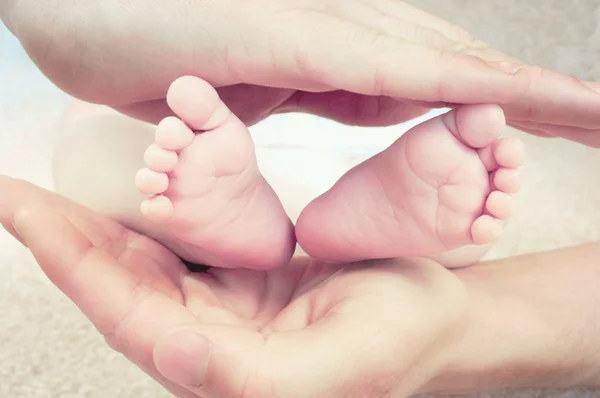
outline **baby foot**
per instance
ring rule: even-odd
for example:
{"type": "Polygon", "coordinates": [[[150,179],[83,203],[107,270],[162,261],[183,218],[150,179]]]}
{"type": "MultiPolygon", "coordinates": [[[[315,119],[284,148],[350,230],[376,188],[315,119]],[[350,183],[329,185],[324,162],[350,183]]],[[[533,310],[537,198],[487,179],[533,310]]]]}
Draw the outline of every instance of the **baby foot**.
{"type": "Polygon", "coordinates": [[[307,206],[298,219],[296,233],[300,245],[309,255],[328,261],[348,261],[405,256],[431,256],[467,245],[485,245],[497,239],[502,233],[502,221],[511,216],[513,205],[512,193],[518,192],[520,181],[518,168],[523,160],[523,149],[521,141],[515,138],[499,138],[505,126],[504,116],[500,107],[487,105],[461,107],[417,126],[405,134],[385,151],[359,165],[348,172],[326,193],[307,206]]]}
{"type": "Polygon", "coordinates": [[[167,94],[167,102],[178,118],[168,117],[157,126],[154,143],[147,149],[144,159],[148,167],[139,171],[136,177],[138,191],[151,196],[141,204],[141,211],[146,218],[156,223],[156,228],[162,228],[166,247],[176,246],[176,253],[186,260],[218,267],[241,267],[255,269],[269,269],[286,263],[292,256],[295,246],[293,226],[275,193],[259,172],[252,139],[245,125],[233,115],[208,83],[195,77],[183,77],[173,83],[167,94]]]}

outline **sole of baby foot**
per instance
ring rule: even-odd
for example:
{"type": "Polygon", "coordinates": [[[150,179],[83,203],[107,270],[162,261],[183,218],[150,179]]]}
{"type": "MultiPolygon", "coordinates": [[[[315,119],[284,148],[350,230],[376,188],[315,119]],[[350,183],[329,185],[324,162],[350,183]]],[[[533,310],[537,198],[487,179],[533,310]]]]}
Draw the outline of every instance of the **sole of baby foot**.
{"type": "Polygon", "coordinates": [[[503,230],[502,223],[512,215],[514,204],[513,196],[520,188],[519,166],[523,163],[524,154],[522,142],[516,138],[500,138],[505,128],[505,119],[500,107],[489,105],[466,105],[425,122],[407,132],[386,150],[350,170],[327,192],[310,203],[300,215],[296,228],[298,242],[307,254],[325,261],[336,262],[407,256],[429,256],[439,254],[468,245],[485,245],[493,242],[501,236],[503,230]]]}
{"type": "Polygon", "coordinates": [[[195,77],[182,77],[172,84],[167,95],[167,102],[177,117],[169,117],[161,121],[156,128],[155,141],[147,150],[144,157],[147,168],[138,171],[135,183],[140,192],[149,196],[141,205],[141,213],[161,230],[162,242],[187,261],[218,267],[260,269],[270,269],[286,263],[292,256],[296,243],[292,224],[276,194],[258,170],[253,141],[245,125],[229,111],[216,92],[207,82],[195,77]]]}

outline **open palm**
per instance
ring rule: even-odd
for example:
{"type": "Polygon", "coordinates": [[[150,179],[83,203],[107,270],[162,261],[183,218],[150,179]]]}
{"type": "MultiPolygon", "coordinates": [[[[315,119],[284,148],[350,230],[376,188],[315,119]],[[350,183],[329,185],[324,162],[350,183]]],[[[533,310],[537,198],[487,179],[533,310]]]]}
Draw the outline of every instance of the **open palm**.
{"type": "Polygon", "coordinates": [[[403,395],[415,391],[447,360],[444,348],[461,335],[465,305],[463,288],[454,276],[435,263],[422,260],[395,260],[334,266],[300,258],[279,269],[267,272],[211,269],[203,273],[191,273],[178,258],[161,245],[66,199],[21,181],[0,177],[0,220],[6,229],[29,248],[49,278],[76,303],[111,345],[179,397],[278,397],[403,395]]]}

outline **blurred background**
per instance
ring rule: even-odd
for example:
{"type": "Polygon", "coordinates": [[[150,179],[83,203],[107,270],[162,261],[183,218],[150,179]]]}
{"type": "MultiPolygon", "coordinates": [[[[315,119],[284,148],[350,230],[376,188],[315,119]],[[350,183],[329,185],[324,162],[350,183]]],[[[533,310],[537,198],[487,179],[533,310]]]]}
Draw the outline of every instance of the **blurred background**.
{"type": "MultiPolygon", "coordinates": [[[[28,253],[7,234],[0,232],[0,398],[89,398],[169,397],[161,388],[121,356],[111,351],[73,304],[69,301],[46,279],[28,253]]],[[[581,79],[600,81],[600,2],[596,0],[410,0],[412,4],[458,24],[499,49],[528,62],[574,75],[581,79]]],[[[543,140],[509,130],[509,134],[523,136],[528,148],[528,162],[524,169],[526,179],[523,191],[518,198],[518,213],[489,257],[500,257],[578,244],[600,238],[600,185],[595,182],[600,168],[600,151],[558,140],[543,140]]],[[[52,149],[61,136],[54,126],[72,100],[57,89],[40,74],[8,31],[0,25],[0,173],[25,179],[51,189],[50,164],[52,149]]],[[[320,149],[333,151],[337,155],[363,149],[363,155],[379,150],[401,134],[409,125],[383,129],[360,129],[343,127],[311,116],[277,116],[253,129],[257,145],[289,144],[302,146],[308,150],[318,144],[310,134],[298,134],[298,130],[318,133],[320,149]]],[[[478,395],[482,397],[600,397],[600,392],[518,390],[478,395]]]]}

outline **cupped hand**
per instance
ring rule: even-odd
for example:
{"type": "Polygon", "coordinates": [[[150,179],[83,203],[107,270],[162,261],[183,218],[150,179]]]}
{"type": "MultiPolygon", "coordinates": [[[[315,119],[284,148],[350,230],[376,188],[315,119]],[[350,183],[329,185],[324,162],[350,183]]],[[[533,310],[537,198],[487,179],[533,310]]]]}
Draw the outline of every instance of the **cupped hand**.
{"type": "Polygon", "coordinates": [[[205,79],[220,89],[220,93],[233,111],[250,125],[274,113],[307,112],[355,125],[389,125],[412,119],[433,107],[467,103],[495,103],[504,107],[510,125],[537,135],[563,137],[600,147],[600,87],[594,83],[585,83],[561,74],[525,65],[475,39],[458,27],[398,0],[336,0],[180,1],[164,0],[120,2],[114,1],[19,0],[0,3],[0,15],[44,73],[64,90],[86,101],[102,103],[144,120],[156,122],[170,113],[164,100],[168,85],[179,76],[193,74],[205,79]]]}
{"type": "Polygon", "coordinates": [[[298,259],[286,266],[266,273],[241,270],[210,270],[205,273],[190,273],[177,257],[156,242],[135,233],[100,215],[25,182],[0,177],[0,220],[6,229],[30,249],[46,274],[83,312],[106,338],[107,342],[176,395],[182,397],[321,397],[406,396],[425,384],[450,357],[452,343],[461,336],[466,306],[463,287],[453,275],[437,264],[422,260],[395,260],[338,266],[326,265],[306,259],[298,259]]]}

